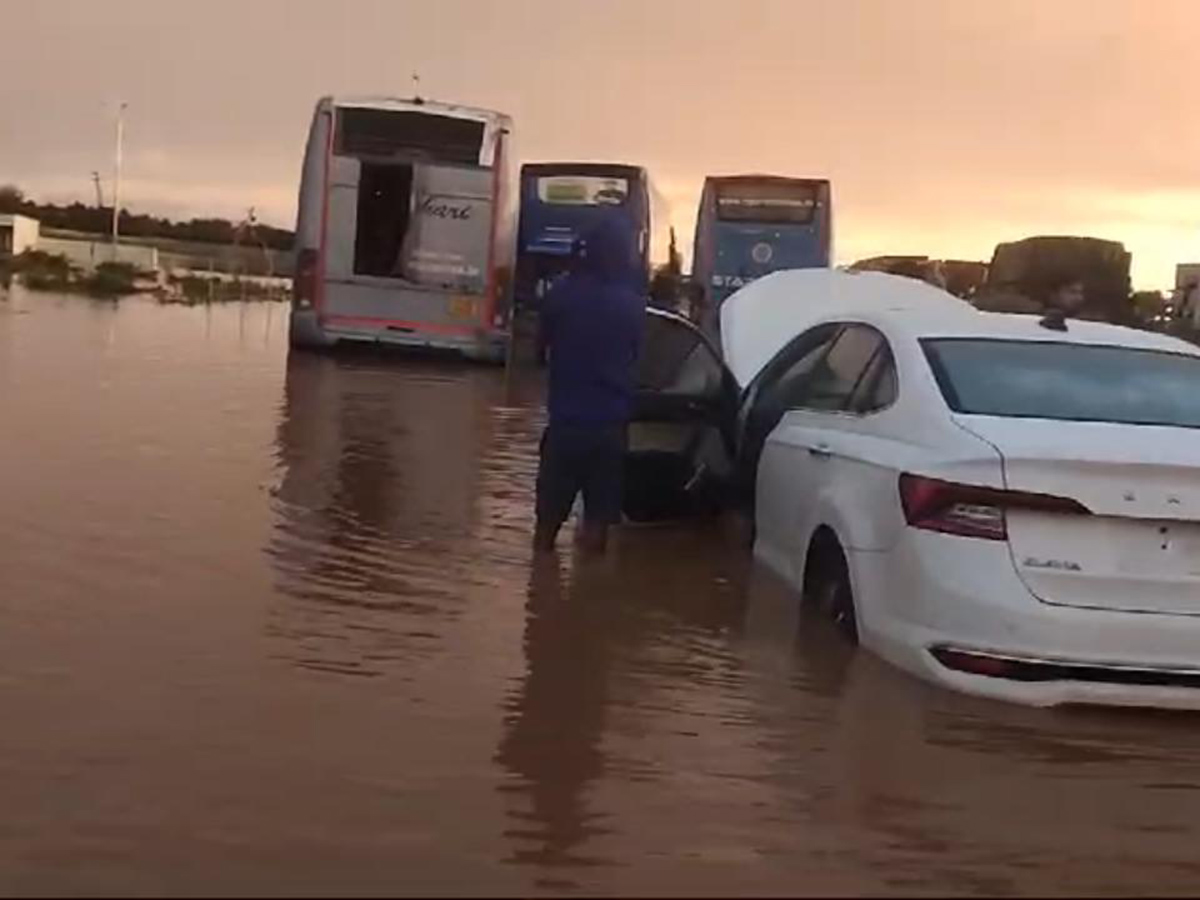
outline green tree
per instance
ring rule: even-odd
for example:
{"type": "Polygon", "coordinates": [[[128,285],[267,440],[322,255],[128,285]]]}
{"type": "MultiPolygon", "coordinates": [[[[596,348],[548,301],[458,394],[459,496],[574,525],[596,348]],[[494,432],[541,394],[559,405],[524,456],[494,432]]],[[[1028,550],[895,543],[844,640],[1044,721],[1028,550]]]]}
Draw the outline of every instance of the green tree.
{"type": "Polygon", "coordinates": [[[1135,291],[1131,297],[1131,302],[1136,314],[1141,321],[1147,321],[1164,312],[1168,300],[1160,291],[1135,291]]]}
{"type": "Polygon", "coordinates": [[[20,212],[23,208],[25,203],[25,195],[19,188],[13,185],[0,185],[0,213],[9,214],[20,212]]]}

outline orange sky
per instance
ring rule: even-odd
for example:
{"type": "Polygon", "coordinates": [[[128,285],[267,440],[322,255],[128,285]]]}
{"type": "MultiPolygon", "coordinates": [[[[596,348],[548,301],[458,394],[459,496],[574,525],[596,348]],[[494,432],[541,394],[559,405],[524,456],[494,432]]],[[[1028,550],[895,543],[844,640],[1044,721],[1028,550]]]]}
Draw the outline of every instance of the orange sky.
{"type": "Polygon", "coordinates": [[[1122,240],[1133,253],[1137,285],[1167,288],[1176,262],[1200,259],[1200,113],[1196,84],[1200,4],[1192,0],[985,2],[970,0],[679,0],[618,0],[589,4],[551,0],[441,0],[319,3],[302,0],[178,2],[0,0],[5,36],[5,77],[0,80],[0,182],[16,182],[38,197],[91,198],[90,171],[111,168],[111,112],[118,97],[129,102],[126,200],[137,210],[174,214],[234,214],[254,203],[268,220],[290,225],[302,142],[314,99],[327,92],[409,93],[414,68],[429,95],[506,110],[515,117],[519,153],[525,158],[617,159],[647,164],[671,204],[683,244],[690,242],[696,192],[704,174],[749,170],[833,178],[837,251],[841,262],[883,252],[988,258],[996,241],[1039,233],[1082,233],[1122,240]]]}

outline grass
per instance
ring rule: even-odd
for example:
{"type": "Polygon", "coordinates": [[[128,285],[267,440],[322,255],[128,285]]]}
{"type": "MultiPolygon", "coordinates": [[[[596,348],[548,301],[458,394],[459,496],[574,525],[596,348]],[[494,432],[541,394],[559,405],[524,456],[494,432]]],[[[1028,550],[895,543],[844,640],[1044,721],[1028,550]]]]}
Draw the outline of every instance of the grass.
{"type": "Polygon", "coordinates": [[[93,272],[86,272],[72,265],[65,256],[37,250],[28,250],[17,256],[0,260],[0,275],[7,278],[18,276],[25,287],[35,291],[82,293],[93,297],[111,299],[139,292],[137,281],[142,274],[132,264],[117,262],[100,263],[93,272]]]}
{"type": "Polygon", "coordinates": [[[89,296],[105,298],[114,298],[139,292],[136,283],[139,273],[132,264],[117,262],[107,262],[99,264],[93,272],[79,279],[79,284],[89,296]]]}
{"type": "Polygon", "coordinates": [[[250,301],[280,301],[288,299],[288,292],[279,286],[263,284],[255,280],[238,278],[226,279],[196,275],[171,276],[168,283],[177,290],[170,293],[160,294],[160,301],[166,303],[177,303],[187,305],[250,301]]]}
{"type": "Polygon", "coordinates": [[[29,289],[42,291],[65,291],[71,288],[75,275],[75,271],[66,257],[35,250],[28,250],[17,256],[5,259],[2,264],[4,275],[17,275],[29,289]]]}

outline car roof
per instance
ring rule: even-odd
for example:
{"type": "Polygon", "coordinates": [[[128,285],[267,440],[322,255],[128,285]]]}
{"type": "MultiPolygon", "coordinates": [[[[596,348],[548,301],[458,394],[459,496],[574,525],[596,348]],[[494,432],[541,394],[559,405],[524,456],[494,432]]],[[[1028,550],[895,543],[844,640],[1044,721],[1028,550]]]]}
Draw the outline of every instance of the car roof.
{"type": "Polygon", "coordinates": [[[726,363],[739,383],[746,386],[770,360],[796,336],[824,322],[858,321],[875,326],[892,338],[962,338],[1041,341],[1058,343],[1097,344],[1200,355],[1200,347],[1169,336],[1105,323],[1068,319],[1066,332],[1041,326],[1042,316],[985,312],[937,287],[908,277],[869,271],[852,272],[823,269],[777,271],[752,283],[726,299],[721,311],[721,344],[726,363]]]}
{"type": "Polygon", "coordinates": [[[1167,335],[1107,323],[1067,318],[1064,332],[1042,326],[1043,316],[976,311],[976,316],[960,320],[950,321],[925,317],[911,319],[895,316],[890,324],[895,328],[917,338],[942,338],[1041,341],[1065,344],[1085,344],[1114,346],[1200,355],[1200,347],[1167,335]]]}

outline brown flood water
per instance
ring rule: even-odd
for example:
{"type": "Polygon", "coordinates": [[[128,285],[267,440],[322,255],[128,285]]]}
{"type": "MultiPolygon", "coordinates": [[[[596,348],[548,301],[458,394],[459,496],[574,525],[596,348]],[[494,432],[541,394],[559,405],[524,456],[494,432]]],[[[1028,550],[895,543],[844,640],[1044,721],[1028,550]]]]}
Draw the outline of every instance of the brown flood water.
{"type": "Polygon", "coordinates": [[[720,525],[628,529],[607,561],[581,565],[566,552],[558,565],[532,573],[527,546],[540,407],[537,385],[493,369],[368,358],[287,360],[284,307],[165,308],[16,293],[0,297],[0,893],[350,893],[896,894],[1195,893],[1200,884],[1200,717],[1035,711],[976,701],[923,686],[842,645],[824,624],[798,621],[795,597],[753,569],[720,525]]]}

